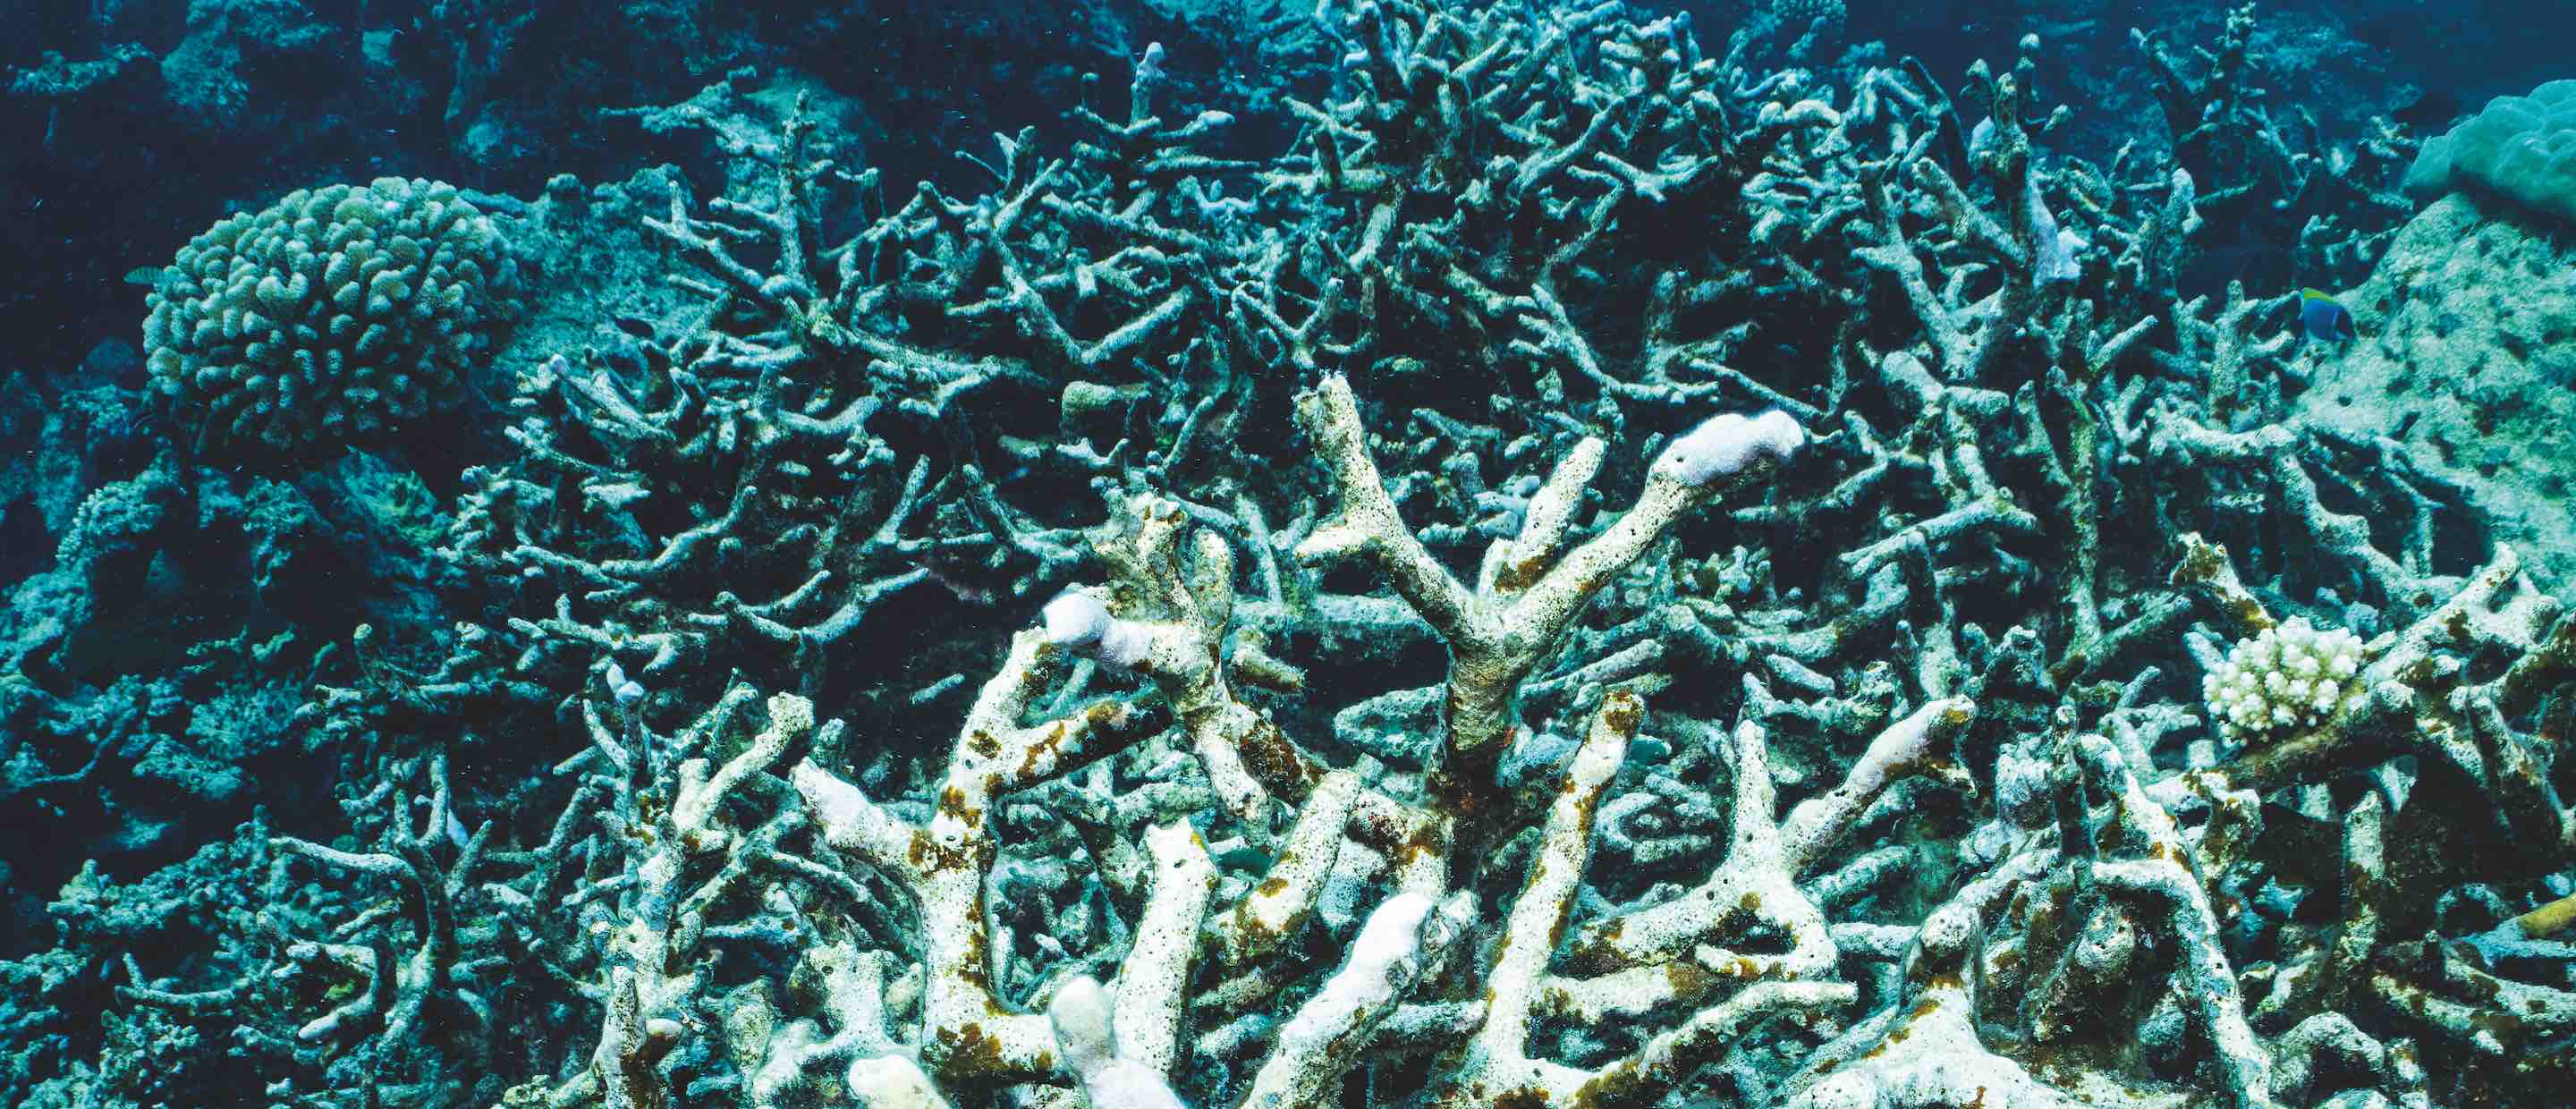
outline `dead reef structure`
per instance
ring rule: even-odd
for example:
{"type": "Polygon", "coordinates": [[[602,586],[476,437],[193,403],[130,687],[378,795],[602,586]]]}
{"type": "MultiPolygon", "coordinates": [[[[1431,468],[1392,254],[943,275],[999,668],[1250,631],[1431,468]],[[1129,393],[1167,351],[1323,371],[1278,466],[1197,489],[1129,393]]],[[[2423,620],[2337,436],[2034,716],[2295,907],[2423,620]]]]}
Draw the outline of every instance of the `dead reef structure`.
{"type": "MultiPolygon", "coordinates": [[[[2347,1106],[2515,1103],[2576,1080],[2566,760],[2576,626],[2455,482],[2383,434],[2292,415],[2325,349],[2294,343],[2284,297],[2179,288],[2208,181],[2134,150],[2098,163],[2048,149],[2070,111],[2025,97],[2043,42],[1951,93],[1913,64],[1820,75],[1705,51],[1687,19],[1598,6],[1361,0],[1284,19],[1273,47],[1312,57],[1329,85],[1279,98],[1284,149],[1252,154],[1233,116],[1167,102],[1159,47],[1069,110],[1070,140],[997,135],[981,194],[910,191],[834,164],[807,114],[766,115],[744,73],[644,122],[709,132],[741,168],[723,195],[648,198],[686,304],[517,365],[512,460],[471,471],[435,557],[501,598],[430,640],[428,662],[356,641],[297,722],[372,760],[337,829],[247,827],[201,854],[203,951],[159,962],[139,905],[168,891],[86,877],[55,904],[63,945],[7,969],[36,993],[113,980],[111,1046],[54,1066],[32,1103],[237,1097],[285,1105],[1234,1105],[2347,1106]],[[533,777],[465,767],[460,731],[543,752],[533,777]]],[[[2196,152],[2274,144],[2233,63],[2201,72],[2157,54],[2174,94],[2212,103],[2196,152]]],[[[2310,224],[2320,257],[2372,256],[2384,188],[2310,224]]]]}

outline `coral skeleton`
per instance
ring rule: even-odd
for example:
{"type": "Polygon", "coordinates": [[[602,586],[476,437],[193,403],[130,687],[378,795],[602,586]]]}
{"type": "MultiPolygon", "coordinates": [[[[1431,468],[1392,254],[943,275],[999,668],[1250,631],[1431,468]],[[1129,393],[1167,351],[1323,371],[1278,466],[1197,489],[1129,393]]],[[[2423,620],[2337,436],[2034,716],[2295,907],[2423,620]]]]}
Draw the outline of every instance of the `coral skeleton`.
{"type": "Polygon", "coordinates": [[[554,253],[541,318],[582,324],[494,354],[495,452],[455,476],[449,509],[368,524],[408,542],[406,594],[364,622],[285,607],[367,529],[308,485],[166,457],[78,502],[39,589],[76,597],[0,677],[11,791],[106,813],[217,761],[197,745],[224,720],[255,720],[337,814],[237,806],[193,859],[140,879],[84,868],[45,909],[58,941],[0,975],[53,1008],[12,1025],[2,1092],[21,1103],[535,1107],[1448,1107],[2413,1106],[2519,1103],[2576,1085],[2576,789],[2563,748],[2576,705],[2576,630],[2545,549],[2498,523],[2496,487],[2381,430],[2317,413],[2332,354],[2295,341],[2296,299],[2209,276],[2197,253],[2234,224],[2291,221],[2301,263],[2354,276],[2406,249],[2398,144],[2324,160],[2253,86],[2251,8],[2194,56],[2136,36],[2168,142],[2080,157],[2039,35],[1954,82],[1838,40],[1857,13],[1832,0],[1768,1],[1723,38],[1620,2],[1323,0],[1259,23],[1260,87],[1196,52],[1146,45],[1037,127],[961,150],[955,178],[904,188],[853,164],[820,84],[743,67],[685,101],[612,117],[713,142],[721,189],[661,169],[483,212],[430,184],[316,191],[231,223],[159,277],[149,367],[196,431],[289,446],[351,439],[422,412],[482,348],[500,241],[554,253]],[[119,672],[120,583],[186,575],[154,547],[238,522],[263,608],[159,675],[119,672]],[[604,298],[583,259],[651,260],[604,298]],[[279,376],[308,346],[347,380],[279,376]]]}

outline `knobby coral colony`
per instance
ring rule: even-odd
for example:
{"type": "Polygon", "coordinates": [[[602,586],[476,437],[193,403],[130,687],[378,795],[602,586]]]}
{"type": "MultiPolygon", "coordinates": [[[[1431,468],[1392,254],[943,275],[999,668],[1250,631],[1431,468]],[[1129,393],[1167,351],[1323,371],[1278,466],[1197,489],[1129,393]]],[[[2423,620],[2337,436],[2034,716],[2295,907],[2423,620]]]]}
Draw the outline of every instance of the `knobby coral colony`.
{"type": "MultiPolygon", "coordinates": [[[[2426,1105],[2526,1099],[2574,1080],[2562,874],[2576,833],[2559,764],[2576,632],[2465,499],[2388,445],[2283,419],[2304,367],[2288,300],[2176,292],[2204,208],[2257,191],[2126,152],[2101,165],[2039,148],[2069,113],[2030,102],[2037,39],[2007,73],[1978,65],[1956,104],[1917,65],[1862,70],[1844,88],[1702,52],[1687,21],[1627,9],[1371,1],[1283,21],[1266,47],[1329,94],[1281,97],[1284,152],[1243,158],[1229,116],[1170,104],[1159,47],[1135,64],[1123,105],[1078,104],[1067,154],[1003,137],[984,195],[897,194],[825,160],[805,114],[760,129],[737,77],[651,119],[717,132],[748,172],[702,208],[677,187],[651,222],[704,306],[683,325],[523,372],[516,460],[472,472],[444,557],[502,587],[516,613],[460,623],[433,673],[370,649],[303,719],[388,751],[337,847],[250,827],[239,872],[271,902],[197,966],[128,956],[118,995],[133,1029],[211,1027],[277,1104],[938,1105],[2426,1105]],[[964,673],[891,698],[907,717],[963,713],[945,756],[917,770],[829,710],[860,677],[894,679],[870,615],[936,580],[1043,620],[964,673]],[[432,742],[466,720],[587,736],[534,782],[470,786],[432,742]]],[[[2146,41],[2194,150],[2281,148],[2241,87],[2245,18],[2202,71],[2146,41]]],[[[2366,259],[2386,192],[2363,184],[2303,250],[2366,259]]],[[[2383,142],[2347,178],[2403,160],[2383,142]]]]}
{"type": "Polygon", "coordinates": [[[513,275],[490,221],[446,184],[385,177],[362,189],[344,185],[292,193],[261,213],[234,215],[192,240],[154,280],[144,334],[156,390],[180,402],[200,436],[278,450],[385,434],[395,425],[453,404],[463,391],[463,365],[487,347],[486,304],[505,290],[513,275]]]}

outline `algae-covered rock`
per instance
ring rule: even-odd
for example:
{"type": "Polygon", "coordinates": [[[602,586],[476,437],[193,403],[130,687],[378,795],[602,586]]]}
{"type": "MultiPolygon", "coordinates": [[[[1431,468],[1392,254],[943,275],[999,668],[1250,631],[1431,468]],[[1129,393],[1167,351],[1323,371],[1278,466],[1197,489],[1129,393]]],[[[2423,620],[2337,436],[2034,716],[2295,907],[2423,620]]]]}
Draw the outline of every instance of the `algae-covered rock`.
{"type": "Polygon", "coordinates": [[[2300,406],[2306,418],[2351,432],[2387,436],[2408,447],[2412,463],[2465,485],[2481,508],[2493,513],[2496,537],[2514,543],[2560,582],[2576,581],[2576,392],[2576,242],[2518,213],[2455,193],[2426,209],[2399,234],[2369,280],[2341,299],[2359,319],[2361,341],[2323,361],[2300,406]]]}

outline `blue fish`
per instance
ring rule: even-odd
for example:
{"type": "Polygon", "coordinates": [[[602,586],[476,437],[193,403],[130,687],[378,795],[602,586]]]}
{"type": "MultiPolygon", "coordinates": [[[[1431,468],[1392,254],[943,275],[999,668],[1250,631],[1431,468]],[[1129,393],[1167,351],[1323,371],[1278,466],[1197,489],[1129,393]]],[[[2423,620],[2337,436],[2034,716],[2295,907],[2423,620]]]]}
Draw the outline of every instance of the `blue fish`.
{"type": "Polygon", "coordinates": [[[2303,289],[2301,293],[2300,318],[2309,341],[2324,343],[2341,343],[2358,337],[2352,314],[2329,294],[2313,289],[2303,289]]]}

